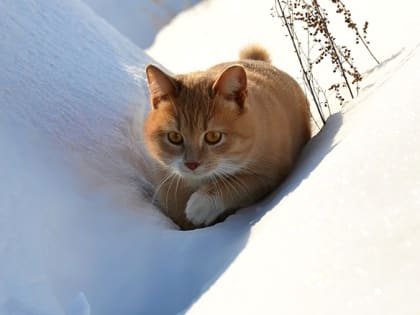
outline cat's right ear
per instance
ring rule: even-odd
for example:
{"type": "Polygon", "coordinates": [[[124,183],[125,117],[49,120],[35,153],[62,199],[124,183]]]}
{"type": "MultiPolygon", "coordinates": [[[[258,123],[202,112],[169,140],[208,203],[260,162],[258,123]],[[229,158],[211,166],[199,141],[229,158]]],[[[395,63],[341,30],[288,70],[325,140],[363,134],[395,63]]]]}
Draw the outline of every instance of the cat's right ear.
{"type": "Polygon", "coordinates": [[[165,99],[171,96],[175,96],[177,92],[177,84],[175,79],[165,73],[157,67],[153,65],[148,65],[146,68],[146,74],[148,83],[149,91],[150,91],[152,104],[154,109],[157,109],[160,102],[165,99]]]}

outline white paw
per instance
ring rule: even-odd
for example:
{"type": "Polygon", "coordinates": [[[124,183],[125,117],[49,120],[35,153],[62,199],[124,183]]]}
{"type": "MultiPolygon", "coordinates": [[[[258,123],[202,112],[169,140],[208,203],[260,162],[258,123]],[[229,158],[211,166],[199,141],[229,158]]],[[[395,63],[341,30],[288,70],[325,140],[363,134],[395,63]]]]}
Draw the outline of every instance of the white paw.
{"type": "Polygon", "coordinates": [[[223,204],[221,200],[216,197],[212,197],[205,193],[195,192],[190,197],[187,203],[186,210],[186,215],[189,221],[195,225],[208,225],[214,221],[223,211],[223,204]]]}

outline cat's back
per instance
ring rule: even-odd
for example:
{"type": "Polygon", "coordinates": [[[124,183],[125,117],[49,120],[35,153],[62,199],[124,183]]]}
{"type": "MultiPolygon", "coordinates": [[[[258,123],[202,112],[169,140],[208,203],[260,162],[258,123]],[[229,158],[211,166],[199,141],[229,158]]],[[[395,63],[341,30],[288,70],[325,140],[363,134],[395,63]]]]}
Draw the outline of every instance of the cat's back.
{"type": "Polygon", "coordinates": [[[251,88],[259,87],[260,88],[268,88],[272,86],[279,87],[291,87],[300,89],[298,83],[289,75],[285,72],[280,70],[271,64],[271,59],[269,54],[266,49],[258,45],[253,44],[245,47],[241,50],[239,55],[240,59],[237,61],[221,63],[214,66],[209,69],[209,72],[213,72],[215,74],[219,73],[231,65],[239,64],[245,68],[247,75],[248,82],[251,84],[251,88]]]}
{"type": "Polygon", "coordinates": [[[268,62],[256,60],[240,60],[239,62],[246,70],[248,81],[248,92],[249,104],[255,114],[265,116],[260,118],[277,127],[282,125],[286,128],[288,127],[292,137],[299,142],[306,142],[310,136],[310,119],[309,104],[305,94],[297,81],[284,71],[280,70],[268,62]]]}

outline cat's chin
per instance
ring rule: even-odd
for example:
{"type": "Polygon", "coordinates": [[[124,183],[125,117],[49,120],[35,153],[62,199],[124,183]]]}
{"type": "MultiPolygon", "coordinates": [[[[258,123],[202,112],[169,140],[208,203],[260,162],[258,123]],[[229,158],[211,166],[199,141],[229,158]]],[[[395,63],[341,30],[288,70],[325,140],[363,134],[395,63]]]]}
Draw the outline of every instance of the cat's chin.
{"type": "Polygon", "coordinates": [[[212,178],[213,171],[207,172],[188,171],[182,170],[177,169],[172,171],[184,179],[193,183],[201,183],[207,181],[212,178]]]}
{"type": "Polygon", "coordinates": [[[184,172],[182,171],[177,173],[184,178],[188,180],[195,181],[204,181],[210,178],[211,176],[211,174],[205,173],[204,174],[200,173],[184,172]]]}

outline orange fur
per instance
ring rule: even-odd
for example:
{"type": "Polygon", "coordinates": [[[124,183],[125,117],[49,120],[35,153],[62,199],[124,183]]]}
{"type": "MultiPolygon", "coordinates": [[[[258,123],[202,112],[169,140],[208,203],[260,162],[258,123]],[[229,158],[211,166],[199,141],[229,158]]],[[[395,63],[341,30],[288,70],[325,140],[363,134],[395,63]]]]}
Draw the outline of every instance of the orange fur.
{"type": "Polygon", "coordinates": [[[250,60],[219,64],[205,71],[191,73],[170,77],[154,66],[150,66],[146,69],[153,107],[147,118],[145,126],[145,139],[148,150],[156,163],[154,171],[155,198],[160,207],[183,229],[190,229],[210,225],[223,219],[235,210],[247,206],[261,198],[278,186],[290,171],[301,149],[310,137],[310,119],[307,99],[298,84],[288,75],[266,62],[250,60]],[[215,144],[206,143],[205,135],[209,130],[222,133],[222,140],[215,144]],[[174,145],[168,138],[169,132],[176,132],[182,135],[183,143],[174,145]],[[198,167],[190,170],[191,165],[198,167]]]}
{"type": "Polygon", "coordinates": [[[253,44],[245,47],[240,51],[239,56],[241,60],[248,60],[246,59],[254,60],[258,60],[267,62],[271,63],[271,59],[269,54],[266,50],[266,49],[257,44],[253,44]]]}

